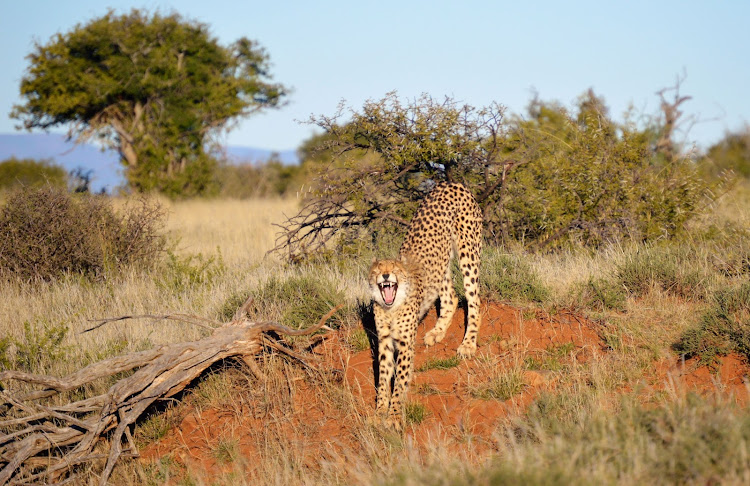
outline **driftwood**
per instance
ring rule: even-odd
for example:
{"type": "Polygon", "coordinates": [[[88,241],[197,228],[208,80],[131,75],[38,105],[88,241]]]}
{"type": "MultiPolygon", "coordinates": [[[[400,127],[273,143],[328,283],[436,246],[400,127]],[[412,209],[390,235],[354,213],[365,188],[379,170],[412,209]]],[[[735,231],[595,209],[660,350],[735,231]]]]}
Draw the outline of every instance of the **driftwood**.
{"type": "MultiPolygon", "coordinates": [[[[279,343],[269,333],[293,336],[307,335],[326,328],[325,323],[340,306],[330,312],[315,326],[299,331],[273,323],[256,323],[248,320],[244,311],[249,305],[249,299],[236,314],[233,320],[214,329],[210,336],[196,341],[161,346],[153,349],[112,358],[92,364],[64,378],[13,371],[0,371],[0,383],[23,382],[37,389],[22,393],[0,387],[0,484],[46,484],[73,480],[76,466],[106,460],[98,484],[105,485],[119,458],[139,456],[129,429],[149,406],[158,400],[172,397],[181,391],[211,365],[226,358],[237,357],[243,360],[255,375],[261,372],[252,357],[268,347],[303,361],[308,358],[279,343]],[[132,374],[118,381],[105,393],[63,405],[45,406],[37,401],[76,389],[95,380],[132,370],[132,374]],[[109,454],[94,451],[101,438],[109,439],[109,454]],[[14,409],[13,419],[6,411],[14,409]]],[[[121,318],[104,319],[97,327],[121,318]]]]}

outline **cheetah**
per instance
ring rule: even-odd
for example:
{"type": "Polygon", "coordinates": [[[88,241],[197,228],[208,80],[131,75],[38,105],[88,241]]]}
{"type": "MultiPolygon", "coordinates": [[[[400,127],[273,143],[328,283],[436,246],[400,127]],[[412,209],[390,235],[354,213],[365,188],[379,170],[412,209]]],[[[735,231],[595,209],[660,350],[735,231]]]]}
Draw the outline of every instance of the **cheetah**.
{"type": "Polygon", "coordinates": [[[373,309],[378,341],[378,366],[379,374],[376,398],[376,416],[390,428],[400,431],[402,427],[402,402],[405,398],[412,371],[417,325],[439,298],[439,315],[434,328],[425,335],[424,342],[428,347],[438,343],[444,338],[459,302],[454,289],[450,263],[453,256],[457,255],[468,305],[467,326],[463,340],[457,351],[459,358],[470,358],[476,353],[478,332],[481,322],[478,288],[482,216],[480,208],[470,191],[459,183],[439,183],[424,199],[411,222],[397,259],[373,261],[369,274],[369,284],[374,304],[373,309]]]}

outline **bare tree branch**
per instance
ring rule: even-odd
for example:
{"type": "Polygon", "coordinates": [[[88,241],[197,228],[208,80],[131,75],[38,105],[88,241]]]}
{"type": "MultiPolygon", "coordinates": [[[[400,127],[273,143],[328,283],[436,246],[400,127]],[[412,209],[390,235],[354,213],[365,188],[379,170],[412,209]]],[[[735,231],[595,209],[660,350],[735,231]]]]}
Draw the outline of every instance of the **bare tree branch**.
{"type": "MultiPolygon", "coordinates": [[[[0,372],[0,381],[8,384],[15,382],[42,388],[27,393],[12,388],[0,389],[0,405],[6,412],[0,426],[0,484],[25,484],[58,482],[74,478],[76,466],[106,459],[100,478],[100,485],[105,485],[120,457],[138,457],[130,429],[143,412],[156,401],[175,396],[212,364],[231,357],[240,358],[250,365],[255,374],[261,371],[252,358],[267,347],[307,364],[312,357],[280,343],[270,333],[293,336],[309,335],[326,328],[325,323],[342,305],[335,307],[314,326],[299,331],[274,323],[258,323],[247,320],[246,311],[252,300],[248,299],[236,313],[237,318],[214,329],[210,336],[197,341],[160,346],[153,349],[116,357],[92,364],[66,377],[60,378],[10,370],[0,372]],[[79,388],[98,379],[118,374],[126,371],[134,372],[119,380],[103,394],[60,406],[44,406],[39,400],[79,388]],[[110,449],[106,455],[92,452],[100,439],[111,432],[109,439],[110,449]]],[[[125,316],[103,320],[102,324],[132,318],[153,316],[125,316]]],[[[174,318],[174,316],[155,316],[159,318],[174,318]]]]}

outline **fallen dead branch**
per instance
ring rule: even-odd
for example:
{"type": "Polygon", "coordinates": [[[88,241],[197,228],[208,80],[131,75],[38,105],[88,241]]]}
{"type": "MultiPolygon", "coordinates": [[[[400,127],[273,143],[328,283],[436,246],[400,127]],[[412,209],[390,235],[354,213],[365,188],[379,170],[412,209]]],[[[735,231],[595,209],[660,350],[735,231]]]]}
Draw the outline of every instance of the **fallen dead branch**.
{"type": "MultiPolygon", "coordinates": [[[[308,335],[325,328],[325,323],[341,306],[336,307],[311,328],[297,331],[275,323],[258,323],[247,320],[245,312],[250,303],[249,299],[235,315],[233,320],[218,327],[208,337],[195,341],[160,346],[153,349],[115,357],[92,364],[64,378],[13,371],[0,371],[0,382],[8,384],[16,380],[38,389],[24,392],[0,389],[0,484],[56,483],[74,477],[76,466],[96,463],[106,459],[99,481],[100,486],[107,482],[117,461],[122,457],[138,457],[138,452],[129,429],[147,408],[156,401],[175,396],[215,362],[232,357],[242,358],[256,375],[260,371],[253,357],[264,349],[271,348],[306,363],[310,357],[294,351],[268,334],[295,336],[308,335]],[[62,405],[46,406],[38,401],[124,371],[135,371],[130,375],[119,380],[104,393],[62,405]],[[109,439],[109,454],[94,451],[102,438],[109,439]]],[[[100,326],[119,318],[101,320],[100,326]]]]}

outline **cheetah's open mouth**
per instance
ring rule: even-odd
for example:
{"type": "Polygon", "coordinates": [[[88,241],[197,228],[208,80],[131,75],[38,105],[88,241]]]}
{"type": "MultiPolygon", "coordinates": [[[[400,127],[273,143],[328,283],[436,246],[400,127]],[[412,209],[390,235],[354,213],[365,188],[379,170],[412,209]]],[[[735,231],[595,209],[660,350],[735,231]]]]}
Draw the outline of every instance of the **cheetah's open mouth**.
{"type": "Polygon", "coordinates": [[[388,281],[386,281],[379,284],[378,285],[385,304],[390,307],[394,303],[396,294],[398,287],[397,283],[388,281]]]}

